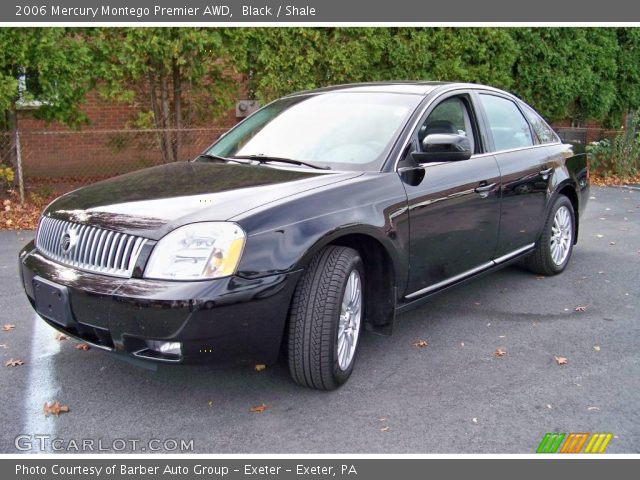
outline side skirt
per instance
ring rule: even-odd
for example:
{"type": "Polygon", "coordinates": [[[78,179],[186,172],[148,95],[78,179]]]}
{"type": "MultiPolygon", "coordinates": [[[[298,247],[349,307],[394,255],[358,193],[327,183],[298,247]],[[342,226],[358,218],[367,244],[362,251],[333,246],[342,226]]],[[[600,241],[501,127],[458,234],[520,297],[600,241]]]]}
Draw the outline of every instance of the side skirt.
{"type": "Polygon", "coordinates": [[[452,288],[459,286],[510,265],[527,256],[533,251],[535,244],[530,244],[501,257],[468,271],[408,295],[405,297],[403,302],[398,304],[396,308],[396,314],[403,313],[412,309],[420,306],[436,296],[447,291],[452,288]]]}

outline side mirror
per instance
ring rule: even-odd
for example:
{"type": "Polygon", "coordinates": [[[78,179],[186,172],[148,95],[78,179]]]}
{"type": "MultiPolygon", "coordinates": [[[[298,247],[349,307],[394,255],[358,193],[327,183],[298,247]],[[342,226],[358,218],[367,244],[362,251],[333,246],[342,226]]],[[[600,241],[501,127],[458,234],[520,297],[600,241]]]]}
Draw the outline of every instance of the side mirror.
{"type": "Polygon", "coordinates": [[[431,134],[426,136],[422,143],[422,152],[412,152],[413,159],[420,163],[459,161],[468,159],[472,156],[470,140],[465,135],[453,134],[431,134]]]}

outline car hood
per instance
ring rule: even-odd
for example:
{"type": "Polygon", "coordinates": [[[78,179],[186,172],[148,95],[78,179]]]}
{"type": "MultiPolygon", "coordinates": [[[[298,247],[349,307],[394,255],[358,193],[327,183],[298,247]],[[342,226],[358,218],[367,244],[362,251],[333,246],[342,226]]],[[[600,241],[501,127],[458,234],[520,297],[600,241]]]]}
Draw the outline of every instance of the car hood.
{"type": "Polygon", "coordinates": [[[360,172],[343,172],[329,173],[322,171],[275,168],[263,165],[239,165],[199,162],[180,162],[149,168],[96,183],[69,193],[52,202],[45,211],[45,215],[84,224],[89,224],[157,240],[176,227],[193,222],[226,220],[258,207],[287,197],[359,176],[360,172]]]}

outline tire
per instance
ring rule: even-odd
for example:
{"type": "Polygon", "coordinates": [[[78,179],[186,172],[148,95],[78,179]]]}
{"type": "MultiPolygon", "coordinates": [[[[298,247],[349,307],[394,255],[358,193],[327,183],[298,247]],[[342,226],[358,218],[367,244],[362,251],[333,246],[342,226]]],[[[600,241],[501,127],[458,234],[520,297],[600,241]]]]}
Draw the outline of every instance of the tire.
{"type": "Polygon", "coordinates": [[[560,195],[555,200],[547,218],[533,254],[525,259],[525,265],[531,272],[541,275],[550,276],[560,274],[567,266],[571,257],[575,236],[575,216],[572,203],[566,196],[560,195]],[[561,252],[553,247],[552,242],[560,247],[561,252]],[[558,225],[563,226],[559,230],[558,225]]]}
{"type": "Polygon", "coordinates": [[[321,390],[332,390],[345,383],[352,373],[359,344],[358,340],[364,330],[364,269],[362,261],[357,251],[348,247],[330,246],[325,248],[316,255],[299,281],[294,294],[290,311],[288,333],[288,360],[290,373],[294,381],[303,386],[321,390]],[[347,286],[355,284],[359,280],[359,300],[352,303],[353,308],[349,309],[350,294],[355,288],[346,293],[347,286]],[[338,337],[347,338],[353,333],[354,346],[350,351],[350,359],[345,355],[347,343],[340,343],[338,337]],[[357,328],[350,328],[357,322],[357,328]],[[347,302],[343,310],[343,301],[347,302]],[[342,328],[348,323],[347,328],[342,328]]]}

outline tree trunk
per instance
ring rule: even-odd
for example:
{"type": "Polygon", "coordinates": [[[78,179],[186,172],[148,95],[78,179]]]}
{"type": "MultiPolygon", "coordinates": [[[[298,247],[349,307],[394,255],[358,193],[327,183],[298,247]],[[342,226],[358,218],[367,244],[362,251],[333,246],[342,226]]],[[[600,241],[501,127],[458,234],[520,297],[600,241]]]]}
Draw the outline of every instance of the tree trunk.
{"type": "Polygon", "coordinates": [[[163,117],[157,93],[157,82],[154,76],[150,72],[149,77],[149,86],[151,103],[155,129],[157,130],[157,134],[160,141],[161,153],[162,153],[163,163],[168,163],[170,158],[169,149],[166,139],[166,131],[162,117],[163,117]]]}
{"type": "Polygon", "coordinates": [[[7,124],[10,134],[10,138],[8,139],[9,147],[9,163],[12,167],[14,172],[13,187],[18,189],[21,203],[24,203],[24,184],[22,162],[19,143],[20,141],[18,133],[18,119],[15,105],[12,105],[10,109],[7,112],[7,124]]]}
{"type": "Polygon", "coordinates": [[[181,81],[180,70],[174,59],[172,66],[173,99],[174,117],[174,126],[175,130],[174,135],[174,157],[176,160],[180,160],[180,152],[182,136],[180,129],[182,128],[182,106],[181,97],[182,93],[181,88],[182,88],[181,81]]]}
{"type": "Polygon", "coordinates": [[[166,75],[163,71],[160,75],[160,92],[162,112],[162,123],[164,131],[163,135],[168,155],[166,159],[166,163],[170,163],[175,162],[173,147],[173,132],[169,131],[170,125],[170,111],[168,93],[168,87],[166,75]]]}

